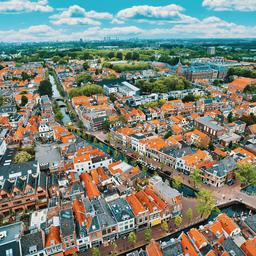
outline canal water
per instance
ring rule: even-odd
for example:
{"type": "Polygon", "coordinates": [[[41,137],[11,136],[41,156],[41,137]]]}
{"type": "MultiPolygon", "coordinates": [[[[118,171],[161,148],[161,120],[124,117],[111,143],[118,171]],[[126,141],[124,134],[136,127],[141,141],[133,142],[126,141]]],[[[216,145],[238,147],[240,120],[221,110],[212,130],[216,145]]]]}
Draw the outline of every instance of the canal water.
{"type": "MultiPolygon", "coordinates": [[[[52,85],[53,94],[53,98],[61,98],[61,96],[57,88],[57,85],[56,85],[54,77],[50,74],[49,77],[50,81],[52,85]]],[[[63,115],[63,119],[62,120],[63,124],[67,124],[71,122],[71,120],[69,116],[66,112],[66,107],[60,107],[60,110],[63,115]]],[[[65,104],[64,101],[63,103],[65,104]]]]}

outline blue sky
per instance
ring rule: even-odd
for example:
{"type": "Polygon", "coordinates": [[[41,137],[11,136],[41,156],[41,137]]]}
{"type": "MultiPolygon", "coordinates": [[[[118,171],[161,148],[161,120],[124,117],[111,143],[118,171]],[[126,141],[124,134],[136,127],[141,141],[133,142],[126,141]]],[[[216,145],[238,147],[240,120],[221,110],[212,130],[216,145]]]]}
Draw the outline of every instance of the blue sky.
{"type": "Polygon", "coordinates": [[[77,40],[81,38],[86,39],[102,39],[107,36],[121,38],[131,38],[135,37],[140,38],[241,38],[256,37],[256,0],[0,0],[0,41],[9,42],[36,41],[77,40]]]}

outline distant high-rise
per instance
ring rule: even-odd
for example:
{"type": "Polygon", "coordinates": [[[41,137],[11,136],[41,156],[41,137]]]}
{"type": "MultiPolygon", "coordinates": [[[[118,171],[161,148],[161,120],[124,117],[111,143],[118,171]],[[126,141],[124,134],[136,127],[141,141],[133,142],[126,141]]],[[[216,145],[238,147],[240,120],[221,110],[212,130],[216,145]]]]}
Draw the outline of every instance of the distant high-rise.
{"type": "Polygon", "coordinates": [[[208,47],[207,50],[207,54],[210,55],[215,55],[216,52],[215,47],[208,47]]]}

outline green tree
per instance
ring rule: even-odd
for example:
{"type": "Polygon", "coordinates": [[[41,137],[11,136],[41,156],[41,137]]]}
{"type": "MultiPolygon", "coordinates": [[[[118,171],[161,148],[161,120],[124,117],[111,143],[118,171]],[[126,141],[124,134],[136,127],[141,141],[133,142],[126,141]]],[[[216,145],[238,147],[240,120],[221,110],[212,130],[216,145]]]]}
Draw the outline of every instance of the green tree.
{"type": "Polygon", "coordinates": [[[30,80],[30,76],[25,72],[22,72],[21,74],[21,78],[23,81],[28,80],[30,80]]]}
{"type": "Polygon", "coordinates": [[[58,63],[60,59],[60,57],[58,56],[54,56],[53,55],[52,60],[54,63],[58,63]]]}
{"type": "Polygon", "coordinates": [[[149,227],[145,229],[144,232],[145,240],[149,242],[152,238],[152,232],[151,227],[150,229],[149,227]]]}
{"type": "Polygon", "coordinates": [[[123,55],[122,52],[117,52],[116,55],[116,59],[117,57],[120,61],[121,60],[123,59],[123,55]]]}
{"type": "Polygon", "coordinates": [[[192,221],[193,217],[193,212],[192,208],[188,208],[187,212],[186,210],[186,215],[190,223],[192,221]]]}
{"type": "Polygon", "coordinates": [[[80,119],[77,124],[77,125],[79,129],[83,129],[84,127],[83,123],[80,119]]]}
{"type": "Polygon", "coordinates": [[[161,224],[161,228],[166,232],[168,232],[169,228],[168,222],[167,221],[163,221],[161,224]]]}
{"type": "Polygon", "coordinates": [[[52,89],[52,85],[49,80],[42,80],[39,85],[38,91],[41,97],[43,95],[49,95],[47,96],[52,97],[53,92],[52,89]]]}
{"type": "Polygon", "coordinates": [[[0,105],[1,107],[4,103],[4,98],[1,94],[0,96],[0,105]]]}
{"type": "Polygon", "coordinates": [[[230,111],[227,117],[229,123],[232,123],[233,119],[233,113],[234,112],[230,111]]]}
{"type": "Polygon", "coordinates": [[[98,247],[94,247],[91,249],[92,255],[93,256],[100,256],[100,251],[98,247]]]}
{"type": "Polygon", "coordinates": [[[28,98],[24,95],[22,95],[21,100],[21,104],[19,105],[24,106],[28,103],[28,98]]]}
{"type": "Polygon", "coordinates": [[[18,152],[15,156],[14,161],[17,163],[23,163],[29,161],[32,157],[28,152],[24,151],[22,151],[18,152]]]}
{"type": "Polygon", "coordinates": [[[193,182],[194,183],[194,187],[195,187],[201,184],[202,182],[201,171],[199,169],[195,169],[191,171],[189,176],[190,178],[193,182]]]}
{"type": "Polygon", "coordinates": [[[83,64],[83,68],[84,70],[88,70],[90,66],[89,66],[88,62],[84,62],[83,64]]]}
{"type": "Polygon", "coordinates": [[[240,180],[240,182],[255,186],[256,184],[256,165],[254,164],[248,163],[244,163],[246,164],[239,165],[235,173],[236,173],[236,177],[240,180]]]}
{"type": "Polygon", "coordinates": [[[134,244],[137,242],[137,237],[135,233],[136,232],[130,232],[128,236],[128,241],[134,244]]]}
{"type": "Polygon", "coordinates": [[[196,195],[196,205],[197,211],[200,215],[202,217],[206,217],[211,214],[211,213],[216,207],[216,202],[213,196],[209,190],[205,189],[201,189],[196,195]]]}
{"type": "Polygon", "coordinates": [[[182,177],[177,175],[178,176],[174,176],[172,182],[172,186],[177,189],[179,189],[182,183],[182,177]]]}
{"type": "Polygon", "coordinates": [[[164,139],[168,139],[169,137],[173,135],[173,134],[172,130],[170,130],[164,135],[164,139]]]}
{"type": "Polygon", "coordinates": [[[57,121],[61,121],[63,118],[64,117],[61,111],[58,110],[55,114],[55,117],[57,121]]]}
{"type": "Polygon", "coordinates": [[[142,171],[145,175],[146,174],[148,169],[147,168],[147,167],[143,165],[142,167],[142,171]]]}
{"type": "Polygon", "coordinates": [[[136,165],[137,167],[137,162],[134,158],[131,162],[131,165],[135,167],[136,165]]]}
{"type": "Polygon", "coordinates": [[[174,220],[176,227],[180,227],[181,223],[182,225],[183,218],[179,215],[177,215],[174,220]]]}

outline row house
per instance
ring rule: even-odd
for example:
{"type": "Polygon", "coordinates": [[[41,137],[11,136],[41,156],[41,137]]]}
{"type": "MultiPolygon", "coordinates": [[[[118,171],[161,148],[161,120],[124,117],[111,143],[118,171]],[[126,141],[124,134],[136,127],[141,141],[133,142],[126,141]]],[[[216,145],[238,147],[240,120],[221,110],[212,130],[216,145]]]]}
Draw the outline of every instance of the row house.
{"type": "Polygon", "coordinates": [[[46,206],[48,201],[47,182],[47,176],[43,171],[38,174],[29,174],[26,176],[21,176],[9,179],[5,179],[2,184],[0,191],[0,212],[5,215],[6,214],[8,215],[10,211],[15,212],[21,211],[34,208],[42,208],[46,206]]]}
{"type": "Polygon", "coordinates": [[[53,255],[58,255],[63,256],[63,248],[60,236],[60,227],[58,226],[52,225],[48,228],[48,232],[46,233],[45,248],[46,255],[50,256],[53,255]]]}
{"type": "Polygon", "coordinates": [[[207,151],[198,150],[198,151],[192,154],[187,155],[176,159],[175,169],[179,170],[185,173],[185,174],[189,174],[192,171],[197,168],[199,168],[203,162],[207,161],[211,161],[212,159],[210,155],[207,151]]]}
{"type": "Polygon", "coordinates": [[[84,172],[89,172],[94,169],[101,167],[106,167],[110,164],[112,163],[112,158],[103,152],[98,149],[87,150],[87,148],[83,153],[83,150],[77,151],[77,152],[73,159],[74,166],[74,170],[80,174],[84,172]]]}
{"type": "Polygon", "coordinates": [[[169,205],[171,213],[171,216],[172,218],[180,214],[181,214],[182,208],[182,196],[176,189],[172,188],[167,184],[163,182],[162,178],[159,176],[153,176],[149,181],[149,187],[151,187],[156,194],[165,201],[169,205]]]}
{"type": "Polygon", "coordinates": [[[115,200],[110,202],[109,201],[109,206],[113,215],[117,222],[118,228],[118,236],[120,236],[128,233],[134,230],[135,228],[135,220],[134,215],[131,209],[131,207],[128,203],[127,201],[122,198],[119,198],[115,200]]]}
{"type": "Polygon", "coordinates": [[[233,158],[231,157],[227,157],[217,162],[219,163],[214,164],[209,168],[203,168],[201,169],[203,173],[203,182],[212,186],[217,187],[221,187],[233,181],[235,177],[234,170],[236,169],[237,165],[233,158]]]}
{"type": "Polygon", "coordinates": [[[60,236],[63,248],[64,253],[65,255],[69,255],[77,252],[78,250],[77,245],[75,228],[74,219],[72,208],[66,207],[65,208],[61,210],[59,215],[60,227],[60,236]]]}
{"type": "Polygon", "coordinates": [[[134,108],[132,108],[131,111],[125,113],[124,116],[128,122],[128,123],[133,124],[134,124],[146,121],[146,116],[142,110],[134,108]]]}
{"type": "Polygon", "coordinates": [[[208,116],[205,117],[200,117],[196,119],[195,120],[195,126],[201,131],[207,134],[211,139],[215,139],[225,134],[225,128],[221,126],[212,118],[208,116]]]}
{"type": "Polygon", "coordinates": [[[210,138],[204,133],[196,129],[190,132],[188,132],[184,134],[185,140],[189,145],[194,145],[200,148],[207,148],[210,142],[210,138]]]}

